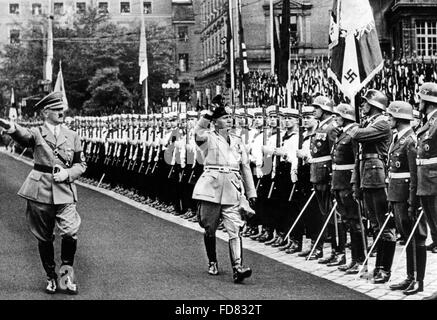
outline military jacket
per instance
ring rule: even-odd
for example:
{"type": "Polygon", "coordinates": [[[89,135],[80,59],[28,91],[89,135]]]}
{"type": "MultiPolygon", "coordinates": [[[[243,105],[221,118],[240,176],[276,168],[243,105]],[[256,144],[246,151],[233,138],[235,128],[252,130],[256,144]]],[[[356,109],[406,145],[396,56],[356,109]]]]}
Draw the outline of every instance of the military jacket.
{"type": "Polygon", "coordinates": [[[416,136],[411,128],[401,136],[397,141],[392,143],[389,148],[388,173],[387,201],[401,202],[408,201],[410,205],[415,206],[416,204],[417,180],[417,173],[416,158],[417,154],[416,147],[416,136]]]}
{"type": "Polygon", "coordinates": [[[85,172],[86,166],[85,158],[82,152],[80,141],[78,134],[62,125],[57,140],[46,125],[35,127],[29,129],[16,125],[16,131],[11,133],[11,137],[23,146],[33,148],[33,153],[34,163],[45,166],[50,167],[57,165],[64,167],[68,173],[68,180],[58,183],[53,180],[53,174],[39,171],[33,169],[29,174],[18,192],[19,195],[26,199],[42,203],[51,204],[60,204],[73,203],[77,201],[77,191],[74,182],[79,176],[85,172]],[[58,158],[60,156],[68,162],[68,167],[58,158]],[[48,144],[55,146],[59,156],[58,157],[54,151],[48,144]]]}
{"type": "Polygon", "coordinates": [[[334,118],[332,117],[319,123],[318,128],[315,130],[314,135],[311,136],[310,147],[311,160],[310,161],[311,165],[310,170],[310,182],[314,184],[328,184],[330,180],[331,167],[332,163],[330,154],[336,135],[336,128],[334,125],[334,118]],[[320,161],[316,158],[323,159],[327,160],[320,161]]]}
{"type": "Polygon", "coordinates": [[[437,110],[432,114],[428,115],[429,118],[425,125],[421,126],[416,133],[418,141],[417,152],[417,172],[418,178],[417,195],[422,196],[426,196],[437,195],[437,110]]]}
{"type": "Polygon", "coordinates": [[[237,171],[222,172],[217,170],[205,170],[199,178],[193,190],[193,199],[200,200],[226,205],[236,205],[240,203],[242,194],[246,194],[247,198],[256,197],[256,192],[249,164],[248,154],[241,138],[233,134],[229,134],[229,141],[215,131],[208,129],[209,119],[201,118],[195,128],[195,140],[205,157],[204,164],[206,169],[209,166],[228,168],[232,168],[237,171]]]}
{"type": "Polygon", "coordinates": [[[352,188],[351,182],[352,176],[354,169],[355,160],[358,149],[358,145],[351,137],[348,133],[353,128],[358,126],[358,124],[352,124],[351,126],[344,129],[339,135],[336,139],[333,145],[332,152],[331,151],[333,169],[332,174],[332,190],[351,190],[352,188]]]}
{"type": "Polygon", "coordinates": [[[361,147],[359,156],[356,161],[354,176],[357,177],[351,182],[356,183],[359,176],[360,181],[360,186],[363,188],[386,188],[386,165],[388,150],[392,137],[392,133],[386,116],[380,114],[370,118],[364,127],[355,127],[348,132],[352,138],[357,142],[359,142],[361,147]]]}

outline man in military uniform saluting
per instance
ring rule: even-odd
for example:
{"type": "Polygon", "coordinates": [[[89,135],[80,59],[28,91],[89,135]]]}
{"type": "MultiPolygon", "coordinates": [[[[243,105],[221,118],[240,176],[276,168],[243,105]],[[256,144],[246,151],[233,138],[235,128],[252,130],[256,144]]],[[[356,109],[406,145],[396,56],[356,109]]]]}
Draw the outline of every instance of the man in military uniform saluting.
{"type": "Polygon", "coordinates": [[[74,182],[86,169],[85,157],[82,152],[80,139],[77,133],[63,126],[65,105],[61,92],[55,92],[46,96],[35,105],[35,110],[40,110],[44,119],[44,125],[27,129],[0,118],[0,126],[6,129],[13,139],[24,146],[33,148],[34,167],[17,194],[28,200],[26,214],[30,229],[38,241],[38,247],[43,266],[48,276],[46,293],[55,293],[58,285],[68,293],[77,294],[77,286],[74,282],[74,273],[72,267],[77,245],[77,234],[81,221],[78,212],[76,211],[77,193],[74,182]],[[56,223],[62,237],[61,250],[61,280],[57,283],[56,265],[54,259],[54,229],[56,223]]]}
{"type": "Polygon", "coordinates": [[[235,283],[239,283],[252,274],[251,269],[243,266],[242,257],[242,245],[241,230],[245,223],[242,219],[242,212],[250,211],[246,197],[248,198],[253,208],[256,197],[256,193],[250,168],[248,154],[241,138],[228,132],[232,125],[232,120],[229,114],[223,106],[219,106],[213,111],[209,110],[199,121],[195,129],[195,140],[205,156],[204,171],[197,182],[193,191],[193,198],[199,201],[198,215],[200,224],[205,230],[204,238],[209,264],[209,273],[213,275],[218,274],[216,251],[216,241],[215,234],[221,216],[223,219],[224,225],[229,236],[229,246],[231,261],[233,269],[233,278],[235,283]],[[212,120],[214,124],[214,130],[207,129],[212,120]]]}
{"type": "MultiPolygon", "coordinates": [[[[360,152],[355,168],[353,185],[355,198],[359,199],[363,198],[374,233],[378,234],[380,229],[386,220],[388,208],[387,203],[386,185],[385,181],[386,177],[386,166],[388,149],[392,138],[392,134],[387,117],[381,113],[385,110],[388,103],[387,97],[381,92],[370,88],[363,97],[364,101],[360,108],[364,116],[368,117],[365,123],[360,127],[355,127],[350,130],[349,135],[361,145],[360,152]]],[[[396,243],[396,236],[394,219],[390,218],[383,231],[381,237],[376,245],[377,249],[376,263],[373,275],[375,283],[384,283],[389,281],[396,243]]]]}
{"type": "MultiPolygon", "coordinates": [[[[418,140],[417,157],[417,193],[429,226],[433,242],[429,247],[433,252],[437,252],[437,185],[437,83],[424,83],[419,90],[420,103],[419,110],[422,114],[426,122],[421,125],[416,132],[418,140]]],[[[424,299],[428,300],[437,300],[437,291],[431,296],[424,299]]]]}

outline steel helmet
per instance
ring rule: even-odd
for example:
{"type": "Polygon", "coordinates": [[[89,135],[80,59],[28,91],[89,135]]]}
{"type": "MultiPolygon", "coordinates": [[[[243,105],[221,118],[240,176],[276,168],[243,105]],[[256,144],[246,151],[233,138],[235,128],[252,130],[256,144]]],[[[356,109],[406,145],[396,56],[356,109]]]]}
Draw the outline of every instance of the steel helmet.
{"type": "Polygon", "coordinates": [[[394,118],[398,119],[413,120],[413,107],[408,102],[400,101],[392,101],[387,109],[387,113],[391,115],[394,118]]]}
{"type": "Polygon", "coordinates": [[[431,102],[436,103],[437,103],[437,83],[428,82],[424,82],[421,87],[420,85],[419,92],[419,96],[422,100],[431,102]]]}
{"type": "Polygon", "coordinates": [[[323,110],[328,112],[333,113],[333,103],[331,99],[327,97],[323,96],[317,96],[314,100],[312,104],[312,106],[316,106],[321,108],[323,110]]]}
{"type": "Polygon", "coordinates": [[[340,116],[344,119],[346,119],[355,122],[356,120],[355,112],[352,106],[348,104],[344,103],[342,103],[337,106],[337,107],[334,108],[334,113],[340,116]]]}
{"type": "Polygon", "coordinates": [[[362,98],[366,100],[368,104],[369,104],[382,110],[385,111],[388,103],[388,99],[385,94],[377,90],[373,89],[369,89],[362,98]]]}

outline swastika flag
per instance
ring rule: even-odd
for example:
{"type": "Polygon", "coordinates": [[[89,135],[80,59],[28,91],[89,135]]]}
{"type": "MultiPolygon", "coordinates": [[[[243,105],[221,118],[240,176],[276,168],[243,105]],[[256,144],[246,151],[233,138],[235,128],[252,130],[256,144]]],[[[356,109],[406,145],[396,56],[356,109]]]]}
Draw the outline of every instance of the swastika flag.
{"type": "Polygon", "coordinates": [[[372,10],[368,0],[333,0],[333,8],[331,12],[331,16],[329,32],[329,45],[331,56],[331,65],[328,71],[328,76],[334,79],[340,90],[353,101],[353,97],[383,68],[383,61],[374,19],[372,10]]]}

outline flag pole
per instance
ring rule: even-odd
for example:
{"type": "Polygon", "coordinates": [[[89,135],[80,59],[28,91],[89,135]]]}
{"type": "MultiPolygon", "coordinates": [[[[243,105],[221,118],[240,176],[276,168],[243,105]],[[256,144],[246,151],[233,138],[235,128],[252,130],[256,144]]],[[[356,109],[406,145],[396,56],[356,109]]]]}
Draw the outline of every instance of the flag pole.
{"type": "Polygon", "coordinates": [[[148,106],[149,108],[148,101],[148,79],[147,77],[144,81],[143,79],[143,96],[144,102],[145,114],[148,115],[148,106]]]}
{"type": "Polygon", "coordinates": [[[271,69],[270,71],[272,76],[274,73],[275,56],[274,47],[274,33],[273,16],[274,18],[273,9],[273,0],[270,0],[269,8],[270,20],[270,39],[271,43],[270,44],[271,48],[270,52],[271,60],[271,69]]]}
{"type": "Polygon", "coordinates": [[[142,89],[144,104],[145,113],[147,116],[148,112],[148,106],[149,108],[148,98],[148,73],[147,52],[147,48],[145,28],[144,17],[144,9],[141,1],[140,6],[141,19],[140,42],[139,58],[140,66],[140,79],[143,75],[144,69],[144,64],[146,61],[146,75],[143,81],[142,82],[142,89]],[[141,62],[141,58],[145,59],[141,62]],[[141,55],[141,53],[143,53],[143,58],[141,55]]]}
{"type": "Polygon", "coordinates": [[[52,27],[53,17],[52,13],[51,8],[52,1],[50,0],[48,2],[48,11],[47,9],[48,15],[47,36],[47,42],[46,59],[44,69],[44,79],[48,81],[50,81],[49,87],[49,91],[51,91],[52,85],[51,86],[52,80],[52,74],[53,68],[52,64],[53,56],[53,32],[52,27]]]}
{"type": "Polygon", "coordinates": [[[231,34],[232,36],[230,42],[230,68],[231,88],[231,93],[230,97],[232,106],[234,103],[235,80],[235,76],[234,71],[235,73],[234,56],[234,47],[233,16],[233,0],[228,0],[229,20],[229,25],[231,29],[231,34]]]}

